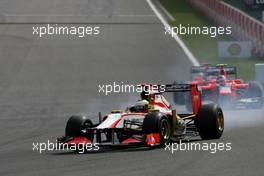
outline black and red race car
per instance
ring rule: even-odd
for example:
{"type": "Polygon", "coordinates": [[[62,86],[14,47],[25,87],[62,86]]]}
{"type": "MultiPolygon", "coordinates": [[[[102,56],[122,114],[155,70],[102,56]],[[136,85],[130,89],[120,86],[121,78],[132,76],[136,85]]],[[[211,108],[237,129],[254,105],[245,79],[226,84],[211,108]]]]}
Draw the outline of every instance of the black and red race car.
{"type": "Polygon", "coordinates": [[[70,117],[67,123],[64,136],[57,139],[59,143],[70,145],[79,144],[89,144],[96,143],[100,146],[143,146],[161,146],[173,140],[177,140],[184,139],[188,137],[192,137],[199,136],[203,139],[217,139],[221,137],[224,130],[224,117],[221,108],[215,104],[201,105],[201,94],[196,84],[175,84],[173,85],[165,85],[165,88],[162,92],[158,89],[154,91],[142,92],[141,95],[141,100],[136,103],[136,105],[129,107],[123,111],[114,111],[106,115],[102,119],[99,115],[99,123],[94,125],[89,117],[82,115],[74,115],[70,117]],[[181,92],[179,93],[190,92],[193,110],[191,113],[176,113],[171,104],[166,99],[164,95],[171,92],[181,92]]]}
{"type": "MultiPolygon", "coordinates": [[[[193,66],[191,69],[191,77],[192,77],[190,82],[193,84],[198,84],[202,91],[203,101],[211,101],[219,104],[223,108],[233,109],[234,108],[251,108],[258,109],[263,107],[263,89],[261,84],[256,82],[246,82],[241,79],[237,78],[237,71],[236,67],[232,66],[228,66],[225,64],[219,64],[215,66],[210,64],[206,64],[201,66],[193,66]]],[[[186,98],[187,103],[186,104],[190,106],[190,103],[188,103],[188,98],[186,98]]]]}

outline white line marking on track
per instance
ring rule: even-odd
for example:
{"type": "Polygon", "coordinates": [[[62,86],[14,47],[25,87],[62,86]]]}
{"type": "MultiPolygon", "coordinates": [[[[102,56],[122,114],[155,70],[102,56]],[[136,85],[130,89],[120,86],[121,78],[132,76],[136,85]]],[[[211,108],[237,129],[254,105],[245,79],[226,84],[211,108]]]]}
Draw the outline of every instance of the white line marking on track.
{"type": "MultiPolygon", "coordinates": [[[[184,43],[179,37],[179,36],[175,34],[174,36],[173,34],[173,37],[183,50],[184,52],[187,56],[194,66],[198,66],[200,65],[199,62],[188,48],[184,43]]],[[[170,28],[170,25],[168,23],[157,9],[153,3],[152,0],[146,0],[148,4],[159,19],[161,21],[165,28],[170,28]]]]}
{"type": "Polygon", "coordinates": [[[168,16],[171,21],[175,21],[175,18],[170,14],[171,13],[167,11],[164,7],[164,6],[159,3],[160,4],[158,4],[163,12],[168,16]]]}

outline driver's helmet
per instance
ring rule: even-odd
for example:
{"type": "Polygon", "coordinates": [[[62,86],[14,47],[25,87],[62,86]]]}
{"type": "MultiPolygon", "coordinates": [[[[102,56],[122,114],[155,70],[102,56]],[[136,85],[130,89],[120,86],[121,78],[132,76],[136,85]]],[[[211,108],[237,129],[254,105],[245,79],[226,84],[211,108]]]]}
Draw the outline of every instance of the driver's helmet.
{"type": "Polygon", "coordinates": [[[137,112],[146,112],[148,109],[149,102],[146,100],[139,100],[141,101],[137,101],[135,105],[135,106],[132,107],[132,111],[137,112]]]}
{"type": "Polygon", "coordinates": [[[148,101],[149,97],[149,92],[147,91],[142,91],[140,95],[141,96],[141,100],[144,100],[148,101]]]}
{"type": "Polygon", "coordinates": [[[225,76],[224,75],[220,75],[219,77],[218,75],[216,82],[221,85],[224,85],[225,83],[225,76]]]}

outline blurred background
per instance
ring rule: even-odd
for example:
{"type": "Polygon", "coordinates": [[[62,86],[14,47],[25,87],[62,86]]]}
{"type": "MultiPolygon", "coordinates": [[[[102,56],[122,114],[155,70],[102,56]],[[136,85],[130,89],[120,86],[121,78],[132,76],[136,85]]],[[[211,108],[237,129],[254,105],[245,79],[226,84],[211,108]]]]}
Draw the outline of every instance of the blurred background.
{"type": "MultiPolygon", "coordinates": [[[[176,26],[180,24],[204,27],[202,26],[232,26],[232,35],[216,36],[218,37],[213,38],[209,36],[201,35],[184,35],[180,36],[198,59],[202,63],[226,63],[232,65],[237,66],[240,77],[246,80],[251,80],[260,79],[259,81],[264,82],[261,78],[257,78],[255,71],[256,64],[261,65],[264,61],[264,26],[263,21],[264,1],[260,0],[180,0],[176,1],[174,0],[160,0],[160,2],[174,19],[170,21],[171,25],[176,26]]],[[[264,74],[263,71],[259,75],[264,74]]]]}

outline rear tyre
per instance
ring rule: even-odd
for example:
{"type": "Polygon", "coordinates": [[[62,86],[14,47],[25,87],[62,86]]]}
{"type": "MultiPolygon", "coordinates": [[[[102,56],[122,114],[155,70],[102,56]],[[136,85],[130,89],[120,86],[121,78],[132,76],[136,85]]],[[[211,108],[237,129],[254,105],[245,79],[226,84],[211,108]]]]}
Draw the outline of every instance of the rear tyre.
{"type": "Polygon", "coordinates": [[[224,117],[223,113],[221,109],[218,105],[214,104],[208,104],[201,106],[197,115],[197,117],[195,120],[195,124],[199,133],[200,137],[205,140],[214,139],[218,139],[221,137],[224,130],[224,117]]]}
{"type": "Polygon", "coordinates": [[[160,135],[160,145],[163,146],[167,143],[170,142],[172,131],[171,123],[170,122],[168,118],[168,117],[161,113],[154,112],[152,113],[147,114],[143,122],[143,133],[146,134],[155,133],[159,133],[160,135]]]}
{"type": "Polygon", "coordinates": [[[90,119],[83,115],[72,115],[67,122],[67,124],[65,130],[65,135],[69,137],[75,137],[84,136],[91,140],[93,140],[94,135],[92,134],[87,134],[82,132],[83,129],[90,127],[94,126],[93,125],[92,121],[90,119]]]}

